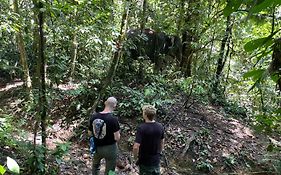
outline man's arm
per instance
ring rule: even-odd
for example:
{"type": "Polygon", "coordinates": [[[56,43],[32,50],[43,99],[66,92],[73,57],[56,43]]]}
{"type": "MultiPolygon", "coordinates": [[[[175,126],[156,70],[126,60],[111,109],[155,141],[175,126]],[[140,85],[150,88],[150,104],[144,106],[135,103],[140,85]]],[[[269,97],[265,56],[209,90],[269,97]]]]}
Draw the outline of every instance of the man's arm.
{"type": "Polygon", "coordinates": [[[161,153],[164,149],[164,139],[161,139],[160,147],[160,151],[161,153]]]}
{"type": "Polygon", "coordinates": [[[120,139],[120,130],[116,131],[118,132],[114,132],[114,140],[118,142],[120,139]]]}
{"type": "Polygon", "coordinates": [[[133,146],[133,154],[136,161],[138,158],[139,150],[140,144],[135,142],[133,146]]]}

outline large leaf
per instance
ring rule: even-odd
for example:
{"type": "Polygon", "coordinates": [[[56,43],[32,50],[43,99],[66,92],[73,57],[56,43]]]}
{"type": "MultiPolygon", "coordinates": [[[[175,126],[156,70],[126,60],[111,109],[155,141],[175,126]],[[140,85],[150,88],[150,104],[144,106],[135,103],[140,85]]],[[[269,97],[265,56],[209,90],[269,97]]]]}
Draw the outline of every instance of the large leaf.
{"type": "Polygon", "coordinates": [[[248,72],[243,75],[243,78],[247,78],[252,77],[252,80],[255,81],[254,85],[252,85],[250,89],[247,91],[249,92],[255,88],[255,87],[259,87],[260,83],[266,76],[267,75],[265,71],[267,70],[263,69],[256,69],[258,70],[253,70],[248,72]]]}
{"type": "Polygon", "coordinates": [[[271,6],[275,1],[276,0],[263,0],[262,2],[254,6],[253,7],[250,11],[250,13],[257,13],[271,6]]]}
{"type": "Polygon", "coordinates": [[[229,16],[229,15],[237,10],[241,5],[243,1],[244,0],[229,0],[226,7],[224,8],[223,13],[225,16],[229,16]]]}
{"type": "Polygon", "coordinates": [[[245,78],[253,77],[251,78],[255,81],[261,78],[265,70],[266,69],[254,69],[256,70],[252,70],[244,74],[243,77],[243,78],[247,79],[245,78]]]}
{"type": "Polygon", "coordinates": [[[5,175],[3,174],[7,171],[6,170],[1,164],[0,167],[0,175],[5,175]]]}
{"type": "Polygon", "coordinates": [[[9,157],[7,157],[7,166],[10,171],[14,173],[19,174],[20,170],[20,168],[16,161],[13,159],[9,157]]]}
{"type": "Polygon", "coordinates": [[[267,36],[269,37],[260,38],[250,41],[247,43],[246,43],[244,47],[245,51],[250,52],[266,44],[267,43],[273,43],[272,36],[267,36]]]}

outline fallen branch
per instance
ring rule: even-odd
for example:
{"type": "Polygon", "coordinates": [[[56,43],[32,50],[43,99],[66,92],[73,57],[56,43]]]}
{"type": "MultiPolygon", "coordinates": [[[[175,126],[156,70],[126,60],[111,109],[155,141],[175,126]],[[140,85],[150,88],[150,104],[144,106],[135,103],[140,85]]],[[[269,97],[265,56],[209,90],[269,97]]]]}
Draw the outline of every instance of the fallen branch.
{"type": "Polygon", "coordinates": [[[194,139],[195,141],[196,133],[192,132],[190,135],[189,139],[188,137],[187,140],[185,142],[185,147],[182,152],[180,156],[181,158],[185,158],[184,157],[186,154],[190,146],[190,144],[194,139]]]}

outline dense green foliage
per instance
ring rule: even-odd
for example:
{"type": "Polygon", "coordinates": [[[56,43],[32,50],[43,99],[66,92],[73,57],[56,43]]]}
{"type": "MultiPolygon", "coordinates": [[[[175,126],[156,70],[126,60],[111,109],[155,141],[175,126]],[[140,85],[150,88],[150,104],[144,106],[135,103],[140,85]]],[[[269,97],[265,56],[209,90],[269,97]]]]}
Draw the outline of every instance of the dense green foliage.
{"type": "MultiPolygon", "coordinates": [[[[119,116],[135,120],[140,114],[140,108],[143,104],[150,103],[160,108],[173,101],[175,94],[183,94],[189,98],[205,104],[210,103],[222,106],[229,117],[234,117],[249,122],[259,131],[269,134],[281,134],[281,110],[280,106],[281,76],[281,61],[280,32],[281,4],[279,0],[218,0],[187,0],[164,1],[158,0],[147,0],[147,5],[143,14],[142,1],[64,0],[39,0],[44,4],[43,8],[37,9],[35,5],[38,1],[19,1],[19,15],[12,10],[12,3],[5,0],[0,1],[0,83],[4,84],[16,79],[23,79],[23,70],[19,58],[19,51],[15,35],[20,31],[23,35],[29,69],[33,84],[37,83],[35,79],[39,67],[37,42],[38,20],[36,16],[39,12],[43,12],[45,21],[44,26],[46,67],[48,111],[50,113],[60,108],[56,106],[58,101],[69,100],[62,114],[68,117],[69,121],[79,119],[87,119],[89,110],[101,92],[106,96],[113,95],[118,97],[119,105],[117,112],[119,116]],[[164,32],[170,36],[175,35],[180,37],[184,45],[182,61],[161,54],[166,64],[162,71],[156,73],[152,59],[143,56],[133,60],[129,58],[127,53],[136,46],[126,40],[126,30],[140,28],[141,24],[157,32],[164,32]],[[103,87],[103,81],[106,76],[113,57],[119,47],[122,47],[121,59],[117,64],[117,70],[109,87],[103,87]],[[79,88],[65,92],[55,90],[62,83],[79,83],[79,88]],[[129,9],[128,18],[122,21],[123,12],[129,9]],[[125,21],[125,30],[120,32],[121,24],[125,21]],[[122,35],[124,40],[117,40],[122,35]]],[[[7,145],[12,148],[19,149],[12,134],[18,130],[12,127],[13,116],[7,115],[6,111],[0,111],[0,146],[7,145]]],[[[45,169],[42,158],[42,147],[36,145],[35,149],[26,153],[34,155],[27,161],[26,172],[37,173],[43,173],[45,169]]],[[[34,98],[32,102],[24,99],[20,102],[26,114],[33,117],[32,120],[39,122],[38,111],[39,88],[34,84],[33,90],[34,98]]],[[[54,152],[48,152],[58,165],[64,153],[68,151],[69,144],[59,144],[54,152]]],[[[210,171],[213,166],[203,162],[197,165],[197,170],[210,171]]],[[[97,111],[103,104],[101,99],[98,104],[97,111]]],[[[230,165],[233,160],[226,160],[230,165]]],[[[55,168],[52,173],[56,175],[55,168]]]]}

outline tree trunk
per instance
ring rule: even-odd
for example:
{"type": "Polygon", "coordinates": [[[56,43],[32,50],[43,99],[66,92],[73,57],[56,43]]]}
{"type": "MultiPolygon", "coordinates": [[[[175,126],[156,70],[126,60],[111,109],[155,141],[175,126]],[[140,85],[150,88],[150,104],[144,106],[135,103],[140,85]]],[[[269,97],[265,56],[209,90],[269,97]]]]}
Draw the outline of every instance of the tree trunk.
{"type": "Polygon", "coordinates": [[[181,0],[180,2],[179,17],[177,20],[177,35],[180,36],[182,31],[182,24],[184,17],[184,12],[185,0],[181,0]]]}
{"type": "Polygon", "coordinates": [[[183,42],[182,49],[182,57],[180,63],[180,68],[185,77],[190,77],[192,73],[192,62],[194,50],[192,47],[192,42],[194,42],[194,38],[196,37],[196,32],[192,31],[192,27],[191,29],[190,26],[193,26],[199,22],[198,18],[200,14],[194,10],[196,7],[198,2],[194,0],[185,1],[181,0],[181,8],[183,8],[180,12],[184,14],[180,14],[186,17],[183,18],[184,22],[185,23],[180,25],[185,26],[182,31],[182,44],[183,42]],[[187,9],[184,9],[186,3],[187,5],[188,3],[187,9]]]}
{"type": "Polygon", "coordinates": [[[192,73],[191,71],[192,67],[192,63],[193,51],[192,46],[191,48],[192,37],[189,33],[188,31],[184,31],[182,35],[182,40],[183,44],[182,51],[182,58],[180,62],[181,73],[182,71],[185,77],[190,77],[192,73]]]}
{"type": "MultiPolygon", "coordinates": [[[[44,167],[46,164],[46,151],[47,147],[46,143],[47,135],[46,130],[47,122],[46,117],[47,119],[47,108],[46,89],[45,69],[45,60],[44,49],[45,45],[43,28],[44,22],[44,15],[42,10],[39,9],[43,8],[43,3],[40,1],[38,5],[39,11],[38,18],[39,26],[39,30],[38,55],[39,53],[38,57],[40,61],[40,69],[39,67],[40,73],[40,78],[39,97],[39,102],[38,104],[40,108],[41,124],[41,128],[42,146],[44,147],[43,156],[43,161],[44,167]]],[[[45,174],[45,167],[44,170],[43,174],[45,174]]]]}
{"type": "Polygon", "coordinates": [[[32,57],[33,60],[31,61],[35,62],[35,63],[32,68],[33,72],[34,71],[32,79],[32,83],[35,88],[38,89],[40,85],[40,66],[40,61],[38,58],[38,54],[39,36],[39,30],[38,26],[39,26],[38,18],[38,14],[39,10],[38,9],[37,0],[34,0],[32,1],[34,5],[33,10],[33,17],[34,21],[33,30],[33,35],[32,52],[33,56],[32,57]]]}
{"type": "MultiPolygon", "coordinates": [[[[141,34],[144,31],[146,23],[146,18],[147,4],[147,0],[143,0],[142,5],[142,11],[141,15],[140,28],[141,34]]],[[[143,70],[144,66],[143,59],[139,59],[138,77],[139,82],[141,83],[143,80],[144,68],[143,70]]],[[[156,63],[155,62],[155,67],[157,67],[156,63]]],[[[140,55],[144,55],[143,53],[140,55]]]]}
{"type": "Polygon", "coordinates": [[[231,29],[232,27],[230,23],[230,16],[227,17],[226,25],[226,29],[224,37],[221,44],[220,53],[219,57],[218,62],[216,73],[216,79],[218,80],[220,77],[225,64],[227,55],[226,52],[225,48],[227,43],[228,41],[229,43],[229,38],[231,34],[231,29]]]}
{"type": "MultiPolygon", "coordinates": [[[[23,70],[24,78],[24,82],[27,92],[27,94],[28,100],[32,100],[32,85],[30,76],[29,72],[29,68],[28,66],[26,52],[23,37],[22,32],[20,27],[16,34],[16,37],[18,48],[20,55],[20,62],[23,70]]],[[[20,15],[19,13],[18,4],[18,0],[13,0],[13,8],[14,12],[20,15]]]]}
{"type": "MultiPolygon", "coordinates": [[[[74,77],[73,77],[75,70],[77,55],[78,48],[77,37],[77,33],[75,30],[73,33],[72,50],[71,48],[72,52],[71,57],[71,63],[70,78],[69,76],[70,80],[71,81],[72,81],[74,77]]],[[[73,23],[75,23],[77,14],[77,8],[76,6],[74,10],[73,23]]]]}
{"type": "Polygon", "coordinates": [[[229,52],[229,46],[227,50],[225,49],[227,44],[228,45],[229,45],[230,39],[229,39],[231,35],[231,30],[232,28],[230,16],[228,16],[227,19],[226,24],[226,28],[224,38],[222,39],[220,51],[219,57],[217,65],[215,81],[213,89],[216,93],[218,89],[218,86],[220,82],[221,75],[226,61],[227,61],[227,56],[229,52]]]}
{"type": "Polygon", "coordinates": [[[141,16],[140,27],[140,29],[142,32],[145,27],[146,22],[147,18],[146,19],[147,4],[147,0],[143,0],[142,3],[142,12],[140,16],[141,16]]]}
{"type": "Polygon", "coordinates": [[[77,39],[77,35],[75,31],[73,35],[72,50],[71,61],[71,65],[70,80],[72,81],[74,77],[73,77],[75,70],[77,56],[78,46],[77,39]]]}

